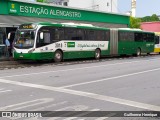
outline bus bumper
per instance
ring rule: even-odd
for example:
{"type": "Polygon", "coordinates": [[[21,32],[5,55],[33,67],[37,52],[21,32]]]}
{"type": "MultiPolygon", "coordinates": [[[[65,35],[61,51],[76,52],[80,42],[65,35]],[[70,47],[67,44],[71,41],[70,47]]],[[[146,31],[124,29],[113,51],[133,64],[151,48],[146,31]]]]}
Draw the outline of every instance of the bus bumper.
{"type": "Polygon", "coordinates": [[[160,48],[154,48],[154,52],[157,53],[159,53],[160,52],[160,48]]]}
{"type": "Polygon", "coordinates": [[[53,59],[54,55],[54,53],[53,52],[41,53],[20,53],[14,52],[13,57],[15,60],[46,60],[44,59],[48,60],[53,59]]]}

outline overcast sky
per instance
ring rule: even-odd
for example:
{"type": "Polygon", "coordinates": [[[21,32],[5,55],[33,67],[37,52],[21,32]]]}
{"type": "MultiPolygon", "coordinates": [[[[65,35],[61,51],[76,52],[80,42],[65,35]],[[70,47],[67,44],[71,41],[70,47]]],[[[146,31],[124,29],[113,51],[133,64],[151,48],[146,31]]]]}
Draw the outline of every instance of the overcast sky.
{"type": "MultiPolygon", "coordinates": [[[[137,17],[152,16],[150,15],[155,14],[160,15],[160,0],[137,0],[136,16],[137,17]]],[[[118,12],[122,13],[126,13],[126,12],[131,10],[131,0],[118,0],[118,12]]]]}

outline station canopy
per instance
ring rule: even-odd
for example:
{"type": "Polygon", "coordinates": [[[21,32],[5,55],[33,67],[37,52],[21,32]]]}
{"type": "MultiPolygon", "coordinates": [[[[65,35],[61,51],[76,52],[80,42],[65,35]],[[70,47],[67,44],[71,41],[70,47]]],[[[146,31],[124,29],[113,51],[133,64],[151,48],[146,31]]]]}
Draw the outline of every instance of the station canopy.
{"type": "Polygon", "coordinates": [[[0,26],[9,25],[17,25],[28,22],[55,22],[59,23],[70,22],[79,23],[92,24],[97,26],[104,27],[114,28],[125,27],[123,28],[129,27],[129,16],[120,14],[108,13],[106,12],[94,11],[83,9],[74,8],[58,6],[43,3],[33,2],[23,2],[20,0],[0,0],[0,8],[2,9],[0,12],[0,26]]]}

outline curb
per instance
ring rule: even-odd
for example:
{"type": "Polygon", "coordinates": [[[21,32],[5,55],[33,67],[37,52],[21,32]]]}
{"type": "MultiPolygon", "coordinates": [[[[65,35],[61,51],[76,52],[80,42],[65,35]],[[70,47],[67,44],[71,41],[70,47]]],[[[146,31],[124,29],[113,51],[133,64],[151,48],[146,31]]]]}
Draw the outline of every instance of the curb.
{"type": "Polygon", "coordinates": [[[15,60],[11,57],[9,58],[5,57],[1,58],[0,56],[0,62],[9,61],[13,61],[15,60]]]}

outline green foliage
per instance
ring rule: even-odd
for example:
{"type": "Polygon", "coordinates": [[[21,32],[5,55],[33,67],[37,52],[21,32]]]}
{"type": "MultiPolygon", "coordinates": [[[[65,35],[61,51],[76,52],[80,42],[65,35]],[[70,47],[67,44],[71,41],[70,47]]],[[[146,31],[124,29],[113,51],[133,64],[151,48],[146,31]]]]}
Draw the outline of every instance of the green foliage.
{"type": "Polygon", "coordinates": [[[141,20],[142,19],[138,18],[130,17],[130,28],[140,28],[141,20]]]}
{"type": "Polygon", "coordinates": [[[151,15],[153,16],[148,16],[141,18],[141,21],[144,22],[149,22],[156,21],[160,21],[157,15],[155,14],[151,15]]]}
{"type": "Polygon", "coordinates": [[[43,2],[43,0],[35,0],[38,2],[43,2]]]}
{"type": "Polygon", "coordinates": [[[151,15],[153,16],[146,16],[142,18],[138,18],[130,17],[130,27],[133,28],[140,28],[141,21],[142,22],[147,22],[160,21],[160,20],[156,14],[151,15]]]}

